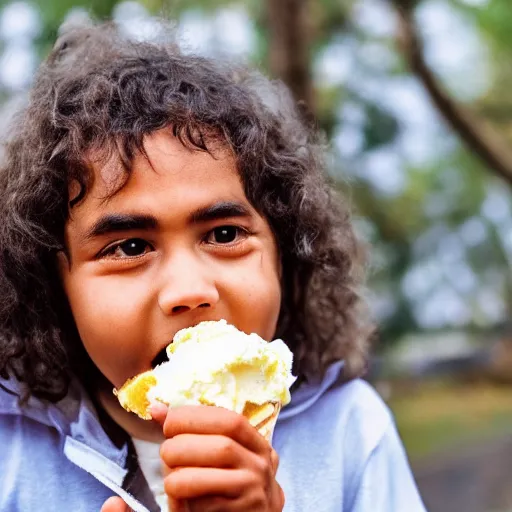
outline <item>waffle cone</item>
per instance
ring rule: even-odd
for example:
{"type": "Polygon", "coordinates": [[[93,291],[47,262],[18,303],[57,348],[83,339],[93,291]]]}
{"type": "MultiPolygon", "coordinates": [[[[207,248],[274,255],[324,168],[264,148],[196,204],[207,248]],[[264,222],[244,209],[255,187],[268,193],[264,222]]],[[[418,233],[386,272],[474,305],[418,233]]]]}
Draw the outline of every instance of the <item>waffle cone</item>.
{"type": "Polygon", "coordinates": [[[271,444],[274,430],[281,408],[281,402],[266,402],[265,404],[259,405],[251,403],[247,403],[242,414],[247,418],[251,425],[253,425],[264,438],[271,444]]]}
{"type": "MultiPolygon", "coordinates": [[[[135,413],[141,418],[147,420],[151,420],[151,415],[149,412],[150,403],[147,397],[148,390],[156,384],[156,379],[150,370],[133,378],[126,382],[124,386],[118,390],[114,390],[114,393],[123,407],[127,410],[135,413]]],[[[281,403],[278,401],[270,401],[262,404],[257,404],[250,402],[246,404],[242,413],[267,441],[271,444],[274,429],[281,409],[281,403]]]]}
{"type": "Polygon", "coordinates": [[[141,418],[147,420],[151,420],[151,415],[149,412],[150,403],[147,397],[147,393],[152,387],[156,385],[157,381],[151,370],[136,376],[126,382],[119,390],[114,389],[114,394],[118,399],[122,407],[127,411],[135,413],[141,418]]]}

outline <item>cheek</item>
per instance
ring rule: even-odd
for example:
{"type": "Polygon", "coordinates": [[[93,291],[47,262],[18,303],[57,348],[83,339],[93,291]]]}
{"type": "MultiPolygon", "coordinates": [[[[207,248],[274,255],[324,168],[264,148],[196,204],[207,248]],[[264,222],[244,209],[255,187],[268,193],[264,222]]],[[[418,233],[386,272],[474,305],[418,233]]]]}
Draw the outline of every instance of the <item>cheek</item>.
{"type": "Polygon", "coordinates": [[[226,276],[230,283],[230,295],[238,313],[236,320],[244,330],[256,332],[265,339],[269,340],[273,338],[279,315],[281,302],[281,288],[279,267],[275,262],[271,252],[272,257],[259,255],[252,259],[249,265],[243,265],[235,272],[233,268],[226,276]]]}
{"type": "Polygon", "coordinates": [[[274,244],[270,244],[273,245],[265,251],[261,257],[258,265],[253,277],[252,282],[254,289],[255,300],[252,307],[260,311],[260,318],[264,319],[264,338],[269,340],[273,339],[280,311],[281,303],[281,269],[274,244]]]}
{"type": "Polygon", "coordinates": [[[259,328],[260,334],[264,339],[270,341],[274,338],[281,305],[281,292],[279,279],[266,280],[266,285],[264,289],[255,289],[252,295],[253,299],[248,310],[255,317],[260,319],[260,324],[259,328]]]}
{"type": "Polygon", "coordinates": [[[142,349],[145,345],[141,341],[141,333],[146,329],[141,320],[141,304],[131,298],[136,296],[118,284],[102,282],[102,278],[93,280],[81,279],[70,279],[65,287],[77,328],[84,346],[90,357],[102,373],[113,383],[117,385],[123,382],[125,377],[137,372],[142,349]],[[78,281],[81,286],[74,286],[78,281]]]}

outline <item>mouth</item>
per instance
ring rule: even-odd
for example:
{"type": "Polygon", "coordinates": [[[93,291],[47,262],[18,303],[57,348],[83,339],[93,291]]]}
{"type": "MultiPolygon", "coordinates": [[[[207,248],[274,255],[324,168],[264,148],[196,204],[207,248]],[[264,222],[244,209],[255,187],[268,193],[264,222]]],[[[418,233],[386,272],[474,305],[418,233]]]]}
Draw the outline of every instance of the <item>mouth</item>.
{"type": "Polygon", "coordinates": [[[157,366],[169,360],[167,355],[166,348],[167,347],[163,347],[154,358],[151,363],[151,367],[154,369],[157,366]]]}
{"type": "Polygon", "coordinates": [[[196,326],[199,323],[205,321],[215,322],[220,320],[220,318],[206,318],[196,322],[187,324],[184,325],[175,331],[169,332],[167,334],[167,339],[172,341],[168,341],[165,345],[156,355],[151,362],[151,368],[153,369],[157,366],[165,362],[169,361],[166,350],[167,346],[171,343],[174,338],[175,334],[180,330],[196,326]]]}

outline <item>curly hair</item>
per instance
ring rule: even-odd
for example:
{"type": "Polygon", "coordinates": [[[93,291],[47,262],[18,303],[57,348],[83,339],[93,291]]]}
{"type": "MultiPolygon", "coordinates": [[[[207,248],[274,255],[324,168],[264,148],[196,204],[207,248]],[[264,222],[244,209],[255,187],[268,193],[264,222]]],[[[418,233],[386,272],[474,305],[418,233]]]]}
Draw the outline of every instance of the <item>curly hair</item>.
{"type": "Polygon", "coordinates": [[[73,29],[62,35],[37,74],[26,108],[18,115],[5,148],[5,156],[0,175],[0,376],[13,375],[27,386],[27,393],[56,402],[66,394],[70,379],[88,358],[81,343],[56,268],[56,254],[65,250],[64,228],[72,207],[88,193],[92,175],[84,157],[91,149],[120,159],[126,181],[130,175],[133,156],[143,149],[143,137],[166,127],[184,144],[208,152],[208,140],[214,137],[228,146],[234,155],[247,198],[266,218],[275,234],[282,261],[282,301],[276,336],[285,339],[294,353],[294,371],[303,378],[318,378],[333,361],[344,359],[346,379],[362,374],[365,368],[368,342],[372,329],[361,294],[364,267],[362,246],[355,235],[347,206],[335,193],[325,177],[325,146],[321,137],[298,110],[284,86],[242,66],[182,53],[173,41],[137,42],[123,37],[112,23],[73,29]],[[79,197],[69,198],[69,185],[73,180],[80,184],[79,197]]]}

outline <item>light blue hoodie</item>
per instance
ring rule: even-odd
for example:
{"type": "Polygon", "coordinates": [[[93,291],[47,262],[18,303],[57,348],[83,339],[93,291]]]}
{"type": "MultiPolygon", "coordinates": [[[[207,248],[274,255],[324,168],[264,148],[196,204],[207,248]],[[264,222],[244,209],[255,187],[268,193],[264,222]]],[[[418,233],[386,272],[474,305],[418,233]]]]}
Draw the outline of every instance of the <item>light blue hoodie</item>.
{"type": "MultiPolygon", "coordinates": [[[[390,412],[370,386],[360,379],[337,385],[342,364],[332,365],[321,383],[302,387],[294,393],[291,404],[281,412],[272,443],[281,458],[277,479],[284,490],[286,498],[285,512],[425,512],[424,507],[418,493],[390,412]]],[[[0,511],[46,512],[65,511],[98,511],[108,497],[118,493],[135,512],[159,511],[155,501],[128,445],[117,448],[102,428],[92,404],[80,386],[73,384],[66,398],[56,405],[31,398],[25,408],[20,408],[17,395],[20,389],[14,381],[0,380],[0,511]]]]}

